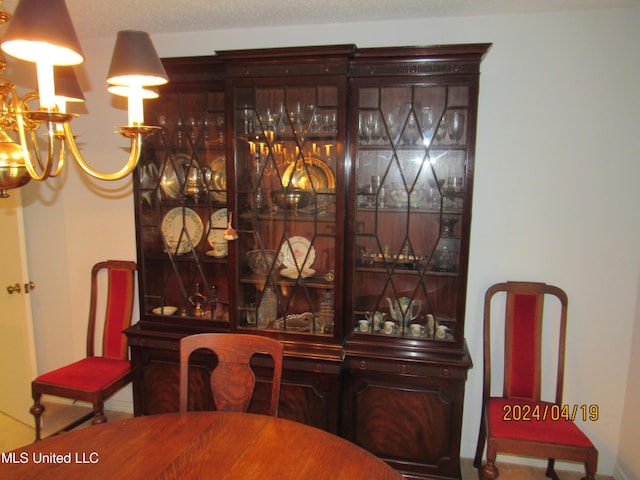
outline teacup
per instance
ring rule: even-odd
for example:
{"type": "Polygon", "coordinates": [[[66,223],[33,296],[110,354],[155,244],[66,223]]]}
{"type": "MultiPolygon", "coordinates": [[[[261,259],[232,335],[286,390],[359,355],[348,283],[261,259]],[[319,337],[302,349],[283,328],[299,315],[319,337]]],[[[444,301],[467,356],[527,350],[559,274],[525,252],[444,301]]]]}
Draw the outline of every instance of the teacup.
{"type": "Polygon", "coordinates": [[[226,257],[228,254],[228,243],[226,242],[219,242],[213,243],[213,249],[211,255],[215,257],[226,257]]]}
{"type": "Polygon", "coordinates": [[[359,320],[359,330],[362,332],[368,332],[369,330],[369,320],[364,319],[360,319],[362,320],[359,320]]]}
{"type": "Polygon", "coordinates": [[[386,335],[392,334],[395,328],[395,323],[392,321],[385,321],[384,323],[383,330],[384,334],[388,334],[386,335]]]}
{"type": "Polygon", "coordinates": [[[435,330],[435,338],[440,339],[446,339],[448,331],[448,328],[444,325],[438,325],[435,330]]]}
{"type": "Polygon", "coordinates": [[[415,323],[414,323],[410,325],[410,331],[412,336],[417,337],[421,336],[422,332],[422,325],[415,323]]]}

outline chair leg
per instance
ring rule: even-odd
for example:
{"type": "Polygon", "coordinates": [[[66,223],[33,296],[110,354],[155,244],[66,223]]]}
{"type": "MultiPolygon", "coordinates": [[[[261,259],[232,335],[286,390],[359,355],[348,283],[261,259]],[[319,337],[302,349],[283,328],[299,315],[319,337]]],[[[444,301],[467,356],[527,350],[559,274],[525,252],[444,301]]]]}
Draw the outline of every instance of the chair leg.
{"type": "Polygon", "coordinates": [[[555,459],[548,459],[548,462],[546,471],[545,476],[554,480],[559,480],[559,478],[554,468],[555,463],[555,459]]]}
{"type": "Polygon", "coordinates": [[[105,423],[107,422],[107,418],[104,413],[104,402],[100,400],[93,404],[93,418],[91,424],[93,425],[105,423]]]}
{"type": "Polygon", "coordinates": [[[495,464],[497,456],[497,451],[491,447],[491,442],[487,442],[487,462],[482,467],[479,471],[479,478],[482,480],[493,480],[498,478],[500,474],[498,469],[495,464]]]}
{"type": "Polygon", "coordinates": [[[33,393],[34,404],[30,409],[30,413],[34,416],[35,422],[35,442],[41,441],[41,416],[46,408],[40,403],[41,394],[37,393],[33,393]]]}
{"type": "Polygon", "coordinates": [[[479,478],[482,480],[493,480],[498,478],[500,474],[498,468],[496,467],[494,462],[488,461],[479,471],[479,478]]]}
{"type": "Polygon", "coordinates": [[[473,465],[478,470],[482,465],[482,458],[485,444],[486,430],[486,426],[483,418],[481,418],[478,438],[476,452],[473,465]]]}
{"type": "Polygon", "coordinates": [[[596,450],[595,455],[590,455],[585,464],[585,469],[586,475],[583,480],[595,480],[596,470],[597,472],[597,467],[598,455],[596,450]]]}

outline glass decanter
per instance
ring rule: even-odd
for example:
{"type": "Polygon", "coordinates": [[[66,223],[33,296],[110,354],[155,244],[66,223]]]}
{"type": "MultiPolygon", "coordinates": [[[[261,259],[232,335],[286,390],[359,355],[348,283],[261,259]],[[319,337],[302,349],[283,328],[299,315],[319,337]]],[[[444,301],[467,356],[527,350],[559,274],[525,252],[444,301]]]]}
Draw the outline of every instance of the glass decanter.
{"type": "Polygon", "coordinates": [[[273,287],[271,286],[265,286],[263,294],[257,312],[257,323],[258,328],[266,328],[277,319],[277,297],[273,287]]]}
{"type": "Polygon", "coordinates": [[[457,271],[458,265],[458,256],[460,248],[460,239],[454,237],[453,230],[455,225],[458,221],[458,217],[454,216],[444,216],[442,219],[441,234],[433,254],[432,263],[434,270],[444,272],[453,272],[457,271]]]}

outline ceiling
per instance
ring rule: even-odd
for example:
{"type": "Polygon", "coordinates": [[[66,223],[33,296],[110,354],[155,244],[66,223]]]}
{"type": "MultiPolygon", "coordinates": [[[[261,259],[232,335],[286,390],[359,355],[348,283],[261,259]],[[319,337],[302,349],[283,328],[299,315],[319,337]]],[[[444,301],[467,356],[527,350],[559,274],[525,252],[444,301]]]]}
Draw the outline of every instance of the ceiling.
{"type": "MultiPolygon", "coordinates": [[[[640,0],[288,0],[99,0],[66,0],[77,33],[80,38],[107,38],[124,29],[144,30],[151,34],[222,29],[295,25],[375,21],[409,19],[419,17],[451,17],[502,14],[521,14],[537,12],[562,11],[640,6],[640,0]]],[[[0,0],[6,11],[13,12],[19,0],[0,0]]]]}

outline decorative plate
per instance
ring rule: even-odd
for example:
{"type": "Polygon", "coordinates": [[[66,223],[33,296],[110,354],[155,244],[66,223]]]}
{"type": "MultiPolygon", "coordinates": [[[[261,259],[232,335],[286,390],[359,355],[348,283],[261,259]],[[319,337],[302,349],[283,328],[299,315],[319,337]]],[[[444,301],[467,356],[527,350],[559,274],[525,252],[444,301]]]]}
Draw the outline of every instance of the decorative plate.
{"type": "Polygon", "coordinates": [[[227,200],[226,159],[224,155],[221,155],[212,162],[209,167],[210,173],[207,171],[207,185],[213,199],[224,204],[227,200]]]}
{"type": "Polygon", "coordinates": [[[210,228],[207,239],[209,244],[213,247],[215,243],[228,243],[224,238],[224,233],[227,226],[227,217],[228,213],[226,208],[223,208],[216,211],[211,215],[210,222],[210,228]]]}
{"type": "Polygon", "coordinates": [[[315,249],[307,238],[300,236],[294,236],[284,241],[280,248],[280,253],[282,254],[283,264],[287,269],[296,270],[302,270],[309,269],[315,260],[315,249]]]}
{"type": "Polygon", "coordinates": [[[168,212],[163,218],[161,226],[161,230],[166,243],[170,251],[178,255],[186,253],[197,246],[202,238],[204,227],[202,221],[197,213],[190,208],[176,207],[168,212]]]}
{"type": "Polygon", "coordinates": [[[173,156],[165,162],[165,164],[160,181],[160,187],[166,198],[173,199],[181,197],[181,189],[185,182],[185,167],[191,163],[191,157],[183,154],[178,154],[173,156]]]}

